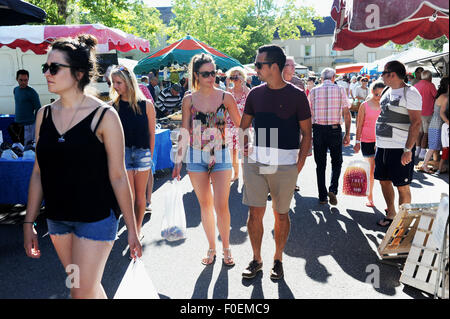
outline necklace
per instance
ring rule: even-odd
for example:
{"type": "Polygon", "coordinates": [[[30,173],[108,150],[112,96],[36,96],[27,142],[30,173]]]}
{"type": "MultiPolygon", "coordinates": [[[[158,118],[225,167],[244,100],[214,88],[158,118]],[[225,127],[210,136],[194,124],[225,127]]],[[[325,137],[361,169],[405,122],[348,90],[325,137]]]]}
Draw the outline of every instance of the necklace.
{"type": "Polygon", "coordinates": [[[64,143],[65,141],[64,137],[65,135],[68,131],[69,130],[72,123],[79,109],[83,103],[85,98],[85,96],[83,96],[83,98],[80,104],[80,105],[75,111],[65,131],[61,135],[58,139],[59,144],[60,143],[64,143]]]}

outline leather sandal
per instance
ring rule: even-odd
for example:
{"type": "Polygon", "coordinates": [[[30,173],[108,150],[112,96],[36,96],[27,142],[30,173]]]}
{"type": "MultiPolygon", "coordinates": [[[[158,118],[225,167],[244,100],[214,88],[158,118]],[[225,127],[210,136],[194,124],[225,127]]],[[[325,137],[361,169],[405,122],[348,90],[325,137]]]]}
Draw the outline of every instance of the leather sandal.
{"type": "Polygon", "coordinates": [[[224,255],[223,261],[224,265],[231,267],[235,265],[233,257],[231,255],[231,248],[223,248],[223,257],[224,255]],[[225,256],[225,252],[227,252],[227,256],[225,256]]]}
{"type": "Polygon", "coordinates": [[[207,256],[202,259],[201,263],[206,266],[214,263],[216,258],[216,253],[215,249],[208,249],[207,254],[207,256]]]}

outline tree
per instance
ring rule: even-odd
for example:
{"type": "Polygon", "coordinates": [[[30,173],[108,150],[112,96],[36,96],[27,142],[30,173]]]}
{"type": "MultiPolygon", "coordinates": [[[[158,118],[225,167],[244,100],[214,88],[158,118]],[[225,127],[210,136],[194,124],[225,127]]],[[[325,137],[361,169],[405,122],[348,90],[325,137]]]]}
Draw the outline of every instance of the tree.
{"type": "Polygon", "coordinates": [[[237,59],[242,63],[248,63],[252,61],[259,46],[270,43],[273,39],[273,34],[277,31],[281,39],[298,39],[300,35],[299,27],[311,33],[315,30],[312,19],[320,19],[312,7],[296,7],[293,0],[285,0],[283,6],[277,6],[273,0],[229,0],[225,1],[207,0],[175,0],[172,10],[176,17],[171,22],[167,33],[173,40],[177,40],[188,34],[237,59]]]}
{"type": "Polygon", "coordinates": [[[448,42],[449,42],[449,40],[444,34],[442,37],[432,40],[427,40],[420,37],[417,37],[414,41],[417,47],[437,53],[438,52],[442,52],[443,48],[443,45],[448,42]]]}
{"type": "Polygon", "coordinates": [[[149,40],[151,46],[156,46],[158,42],[158,35],[164,32],[165,27],[161,19],[159,18],[160,14],[158,10],[154,8],[146,6],[142,0],[29,0],[29,2],[39,6],[47,12],[47,17],[45,24],[49,25],[70,24],[83,24],[100,23],[108,27],[113,27],[123,31],[149,40]]]}

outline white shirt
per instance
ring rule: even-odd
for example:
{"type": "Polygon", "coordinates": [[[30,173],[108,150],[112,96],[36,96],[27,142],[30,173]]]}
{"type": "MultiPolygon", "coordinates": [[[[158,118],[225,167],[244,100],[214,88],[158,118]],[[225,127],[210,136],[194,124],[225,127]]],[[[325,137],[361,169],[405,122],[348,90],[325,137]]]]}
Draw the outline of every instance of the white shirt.
{"type": "MultiPolygon", "coordinates": [[[[405,89],[403,87],[398,89],[388,89],[382,97],[380,103],[382,110],[382,114],[387,108],[391,113],[392,115],[399,114],[408,115],[407,110],[415,110],[422,111],[422,98],[416,87],[410,87],[406,89],[406,100],[404,96],[405,89]]],[[[392,126],[392,133],[389,129],[387,134],[380,135],[379,128],[378,126],[379,122],[377,122],[376,143],[376,147],[391,149],[403,149],[406,144],[409,132],[392,126]]]]}

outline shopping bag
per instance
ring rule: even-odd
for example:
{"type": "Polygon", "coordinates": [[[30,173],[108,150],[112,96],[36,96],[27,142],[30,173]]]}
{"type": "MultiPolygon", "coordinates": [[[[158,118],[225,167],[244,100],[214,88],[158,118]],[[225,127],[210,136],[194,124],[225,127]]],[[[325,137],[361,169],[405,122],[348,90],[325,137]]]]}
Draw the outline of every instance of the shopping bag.
{"type": "Polygon", "coordinates": [[[115,294],[114,299],[159,299],[159,296],[152,282],[145,269],[144,264],[140,258],[135,258],[137,259],[132,260],[129,265],[115,294]]]}
{"type": "Polygon", "coordinates": [[[368,162],[359,160],[354,161],[350,162],[344,174],[343,181],[343,194],[353,196],[367,196],[369,192],[370,182],[370,166],[368,162]]]}
{"type": "Polygon", "coordinates": [[[182,197],[182,193],[180,187],[180,182],[175,179],[169,183],[169,188],[166,192],[165,197],[164,214],[162,219],[161,232],[161,237],[169,241],[175,241],[180,240],[186,238],[186,220],[183,201],[182,197]]]}

